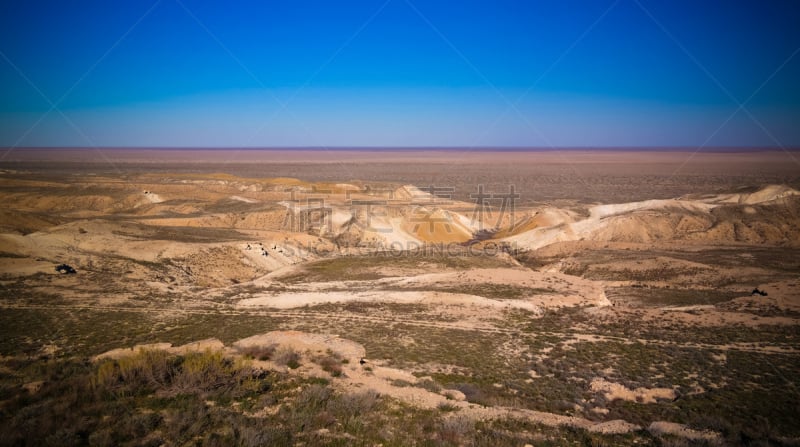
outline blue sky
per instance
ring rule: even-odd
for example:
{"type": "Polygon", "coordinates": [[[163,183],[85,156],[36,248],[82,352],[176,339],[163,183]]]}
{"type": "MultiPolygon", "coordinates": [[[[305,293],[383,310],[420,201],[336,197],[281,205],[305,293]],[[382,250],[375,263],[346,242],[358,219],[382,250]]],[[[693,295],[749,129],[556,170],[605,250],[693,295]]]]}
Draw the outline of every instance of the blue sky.
{"type": "Polygon", "coordinates": [[[422,0],[235,2],[196,0],[134,1],[0,1],[0,146],[689,146],[800,146],[800,4],[796,1],[655,1],[651,0],[555,1],[426,1],[422,0]]]}

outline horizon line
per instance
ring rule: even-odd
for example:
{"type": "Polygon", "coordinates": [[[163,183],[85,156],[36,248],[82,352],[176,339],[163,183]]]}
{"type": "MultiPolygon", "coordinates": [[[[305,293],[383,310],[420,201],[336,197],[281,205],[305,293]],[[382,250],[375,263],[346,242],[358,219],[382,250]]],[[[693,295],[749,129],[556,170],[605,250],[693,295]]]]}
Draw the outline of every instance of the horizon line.
{"type": "Polygon", "coordinates": [[[195,150],[202,151],[225,150],[254,151],[391,151],[453,151],[476,152],[486,151],[495,152],[537,152],[586,150],[609,151],[642,151],[681,152],[685,151],[704,152],[758,152],[781,151],[800,152],[800,146],[781,147],[777,146],[708,146],[700,147],[688,145],[684,146],[643,146],[637,145],[607,146],[462,146],[451,146],[42,146],[4,147],[0,146],[0,150],[10,151],[25,150],[178,150],[195,150]]]}

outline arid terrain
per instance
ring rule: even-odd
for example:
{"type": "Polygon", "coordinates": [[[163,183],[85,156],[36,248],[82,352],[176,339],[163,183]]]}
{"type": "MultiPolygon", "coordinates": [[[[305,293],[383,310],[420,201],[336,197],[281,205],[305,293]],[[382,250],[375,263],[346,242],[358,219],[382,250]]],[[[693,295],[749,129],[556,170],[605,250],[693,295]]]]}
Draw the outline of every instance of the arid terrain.
{"type": "Polygon", "coordinates": [[[335,151],[20,149],[3,154],[0,172],[0,445],[135,445],[509,445],[798,445],[800,436],[800,153],[776,151],[696,153],[677,151],[335,151]],[[59,273],[62,263],[77,273],[59,273]]]}

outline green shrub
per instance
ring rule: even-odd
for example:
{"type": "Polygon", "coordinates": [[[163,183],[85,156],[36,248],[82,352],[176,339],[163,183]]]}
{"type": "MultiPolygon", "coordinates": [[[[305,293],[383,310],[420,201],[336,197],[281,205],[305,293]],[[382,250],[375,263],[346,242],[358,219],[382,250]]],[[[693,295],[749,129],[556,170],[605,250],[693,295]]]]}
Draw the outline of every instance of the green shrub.
{"type": "Polygon", "coordinates": [[[440,411],[445,412],[452,412],[457,411],[460,409],[458,406],[448,402],[443,402],[439,404],[438,405],[437,407],[440,411]]]}
{"type": "Polygon", "coordinates": [[[330,357],[326,357],[321,359],[319,363],[323,370],[329,373],[334,377],[338,377],[342,375],[342,369],[341,362],[334,358],[330,357]]]}
{"type": "Polygon", "coordinates": [[[280,347],[276,352],[274,358],[276,364],[286,366],[291,369],[297,369],[300,365],[299,360],[300,362],[301,356],[297,351],[290,347],[280,347]]]}
{"type": "Polygon", "coordinates": [[[266,361],[271,359],[274,355],[276,350],[276,344],[272,344],[267,346],[255,345],[237,348],[237,351],[245,357],[262,361],[266,361]]]}

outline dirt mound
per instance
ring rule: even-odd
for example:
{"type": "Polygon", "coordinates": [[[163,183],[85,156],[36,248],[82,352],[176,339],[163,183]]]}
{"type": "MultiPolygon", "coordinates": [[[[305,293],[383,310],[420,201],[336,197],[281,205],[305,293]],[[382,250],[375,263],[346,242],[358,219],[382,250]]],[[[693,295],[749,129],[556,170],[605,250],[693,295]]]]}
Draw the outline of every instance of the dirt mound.
{"type": "Polygon", "coordinates": [[[610,401],[618,399],[646,404],[651,403],[656,403],[659,399],[674,400],[676,396],[675,390],[671,388],[651,388],[653,389],[643,388],[629,389],[623,385],[607,381],[601,378],[594,378],[590,385],[590,389],[594,392],[600,392],[604,394],[606,399],[610,401]]]}
{"type": "Polygon", "coordinates": [[[647,429],[650,433],[657,436],[666,434],[696,441],[719,441],[720,437],[718,433],[710,431],[701,431],[691,429],[682,424],[661,421],[657,421],[650,424],[647,429]]]}
{"type": "Polygon", "coordinates": [[[366,351],[362,345],[335,335],[329,335],[315,334],[297,331],[275,331],[253,336],[232,343],[235,348],[263,347],[278,346],[287,347],[299,352],[323,353],[329,351],[337,354],[354,364],[366,356],[366,351]]]}
{"type": "Polygon", "coordinates": [[[764,284],[759,284],[756,288],[768,292],[767,296],[749,294],[732,300],[719,307],[732,310],[779,314],[778,315],[788,312],[800,312],[800,289],[798,289],[796,280],[788,280],[764,284]]]}
{"type": "Polygon", "coordinates": [[[189,343],[175,347],[170,343],[160,343],[142,344],[127,348],[117,348],[95,356],[92,360],[95,361],[106,359],[118,359],[131,356],[142,351],[155,350],[161,350],[169,352],[173,354],[185,354],[191,352],[202,352],[208,350],[216,351],[225,349],[224,343],[214,338],[189,343]]]}
{"type": "Polygon", "coordinates": [[[611,420],[613,421],[602,422],[587,428],[590,432],[606,434],[623,434],[642,429],[641,427],[635,424],[622,420],[611,420]]]}

